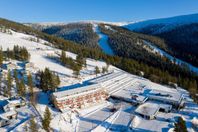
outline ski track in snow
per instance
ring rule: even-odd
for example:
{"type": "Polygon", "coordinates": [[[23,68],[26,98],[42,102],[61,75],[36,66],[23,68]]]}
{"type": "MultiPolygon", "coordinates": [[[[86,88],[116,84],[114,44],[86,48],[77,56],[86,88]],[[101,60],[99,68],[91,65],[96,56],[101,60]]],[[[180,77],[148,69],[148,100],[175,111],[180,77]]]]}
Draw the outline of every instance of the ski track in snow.
{"type": "Polygon", "coordinates": [[[99,29],[98,25],[97,24],[93,24],[93,29],[99,36],[99,41],[98,42],[100,47],[102,48],[103,52],[104,52],[109,55],[114,55],[113,51],[109,45],[108,42],[108,36],[102,33],[101,32],[99,29]]]}
{"type": "Polygon", "coordinates": [[[198,68],[192,65],[191,64],[181,60],[172,56],[166,52],[160,49],[156,46],[149,42],[145,41],[144,40],[144,44],[145,44],[152,48],[154,51],[155,52],[159,53],[161,56],[165,56],[166,57],[173,62],[175,59],[176,63],[176,64],[180,65],[184,65],[188,67],[191,71],[197,73],[198,75],[198,68]]]}

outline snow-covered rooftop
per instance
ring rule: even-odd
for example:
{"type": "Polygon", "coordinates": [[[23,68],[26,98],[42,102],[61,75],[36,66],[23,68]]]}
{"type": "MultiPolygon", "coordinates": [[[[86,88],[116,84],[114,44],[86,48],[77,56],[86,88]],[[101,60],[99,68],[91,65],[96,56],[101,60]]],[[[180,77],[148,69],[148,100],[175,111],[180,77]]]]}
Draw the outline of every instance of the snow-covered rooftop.
{"type": "Polygon", "coordinates": [[[0,114],[1,117],[6,118],[9,116],[16,115],[18,113],[14,110],[13,110],[0,114]]]}
{"type": "Polygon", "coordinates": [[[103,83],[112,79],[119,78],[117,77],[122,76],[125,74],[122,72],[112,72],[114,73],[110,73],[106,75],[102,76],[99,77],[88,82],[93,83],[103,83]]]}
{"type": "Polygon", "coordinates": [[[153,98],[154,98],[166,101],[172,101],[180,103],[179,102],[181,101],[182,97],[183,97],[181,93],[177,91],[178,92],[174,91],[176,92],[173,92],[169,91],[171,92],[160,90],[158,90],[154,89],[156,90],[151,90],[147,95],[148,97],[153,98]]]}
{"type": "Polygon", "coordinates": [[[159,108],[160,108],[158,104],[153,103],[149,102],[147,102],[143,104],[138,107],[135,111],[136,112],[143,115],[150,116],[154,115],[158,112],[159,108]]]}
{"type": "Polygon", "coordinates": [[[73,95],[76,94],[78,94],[90,91],[95,90],[101,89],[103,87],[99,84],[94,84],[85,86],[82,87],[76,88],[69,90],[62,91],[56,92],[53,93],[53,96],[57,97],[55,98],[60,98],[73,95]]]}

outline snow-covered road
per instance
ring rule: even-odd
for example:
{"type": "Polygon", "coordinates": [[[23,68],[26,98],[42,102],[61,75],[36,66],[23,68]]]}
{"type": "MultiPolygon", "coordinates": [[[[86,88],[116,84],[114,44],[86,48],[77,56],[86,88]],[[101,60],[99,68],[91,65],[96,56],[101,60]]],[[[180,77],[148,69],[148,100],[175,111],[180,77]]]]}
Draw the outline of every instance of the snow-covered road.
{"type": "Polygon", "coordinates": [[[79,125],[78,130],[80,132],[90,131],[95,128],[102,123],[103,123],[104,119],[105,120],[113,114],[114,113],[110,111],[110,107],[106,107],[102,109],[101,109],[90,115],[85,117],[80,117],[79,125]]]}

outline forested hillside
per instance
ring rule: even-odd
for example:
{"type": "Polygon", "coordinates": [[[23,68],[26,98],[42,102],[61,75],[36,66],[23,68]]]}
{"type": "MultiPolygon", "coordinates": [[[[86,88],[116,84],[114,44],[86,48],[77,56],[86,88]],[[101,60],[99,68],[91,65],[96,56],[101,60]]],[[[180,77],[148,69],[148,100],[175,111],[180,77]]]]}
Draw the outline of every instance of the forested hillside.
{"type": "Polygon", "coordinates": [[[32,26],[34,28],[39,30],[45,33],[47,33],[51,35],[56,35],[54,36],[60,37],[64,39],[73,41],[82,45],[93,48],[99,48],[98,43],[97,45],[98,39],[99,39],[97,34],[92,30],[92,25],[89,23],[71,23],[67,24],[57,24],[46,26],[45,26],[41,24],[36,24],[36,26],[34,26],[35,24],[29,25],[32,26]]]}
{"type": "Polygon", "coordinates": [[[145,21],[139,22],[132,24],[126,25],[125,28],[127,28],[133,31],[144,34],[157,36],[161,38],[165,41],[167,49],[165,50],[168,52],[172,55],[177,57],[194,65],[194,66],[198,66],[198,18],[198,14],[191,14],[193,15],[188,15],[172,17],[170,18],[156,19],[145,21]]]}
{"type": "MultiPolygon", "coordinates": [[[[21,24],[10,21],[4,19],[0,19],[0,26],[14,30],[19,32],[23,32],[27,34],[30,34],[48,41],[52,44],[46,43],[47,44],[57,48],[68,51],[78,54],[80,54],[84,57],[87,57],[92,58],[98,60],[103,60],[121,69],[131,73],[133,74],[140,75],[153,81],[156,82],[164,84],[169,84],[170,82],[177,83],[181,86],[187,89],[191,92],[193,97],[196,98],[195,94],[196,94],[198,87],[197,89],[198,76],[192,73],[187,69],[182,68],[175,64],[171,63],[168,62],[168,60],[160,61],[164,59],[157,56],[153,58],[143,49],[139,48],[140,49],[137,48],[136,54],[135,53],[133,58],[130,56],[124,57],[126,56],[109,56],[105,54],[101,51],[97,49],[92,48],[88,48],[80,45],[73,42],[69,41],[53,36],[34,30],[29,27],[25,26],[21,24]],[[144,60],[146,61],[140,60],[144,57],[142,56],[148,56],[149,61],[144,60]],[[140,54],[141,49],[144,52],[146,52],[141,55],[140,54]],[[140,74],[140,73],[144,72],[144,75],[140,74]],[[137,59],[135,58],[135,54],[137,57],[137,59]],[[138,58],[140,55],[140,59],[138,58]],[[167,64],[164,63],[167,62],[167,64]]],[[[108,32],[110,39],[111,37],[113,42],[114,38],[116,41],[115,37],[120,37],[120,40],[124,41],[128,41],[127,42],[122,44],[127,46],[127,45],[130,40],[136,42],[140,39],[140,44],[142,39],[144,39],[148,41],[155,42],[159,41],[162,43],[158,43],[163,46],[163,42],[162,40],[155,37],[152,39],[146,35],[138,35],[134,33],[135,34],[131,34],[137,37],[131,38],[129,37],[132,35],[125,35],[125,32],[129,32],[127,30],[115,27],[111,27],[116,29],[115,30],[114,32],[104,29],[103,32],[107,34],[108,32]],[[121,33],[116,33],[116,30],[120,30],[121,33]],[[130,39],[126,39],[127,36],[130,39]]],[[[128,48],[130,48],[130,45],[128,45],[128,48]]],[[[103,30],[102,26],[101,24],[101,27],[103,30]]],[[[130,52],[132,51],[127,51],[130,52]]]]}
{"type": "Polygon", "coordinates": [[[167,45],[173,50],[171,50],[173,55],[179,58],[181,58],[186,61],[188,61],[192,64],[196,66],[198,66],[198,29],[198,23],[194,23],[194,24],[185,25],[177,27],[172,30],[158,34],[156,35],[166,40],[167,45]]]}

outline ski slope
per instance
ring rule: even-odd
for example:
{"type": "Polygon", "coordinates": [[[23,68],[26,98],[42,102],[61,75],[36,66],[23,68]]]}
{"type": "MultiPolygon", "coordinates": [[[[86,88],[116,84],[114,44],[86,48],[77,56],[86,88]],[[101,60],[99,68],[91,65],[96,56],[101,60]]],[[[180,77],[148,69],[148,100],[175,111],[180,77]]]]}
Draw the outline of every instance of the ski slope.
{"type": "Polygon", "coordinates": [[[157,47],[151,43],[147,41],[144,41],[144,44],[148,45],[151,49],[152,48],[154,53],[158,53],[162,56],[166,57],[167,58],[171,61],[173,62],[174,60],[177,65],[186,66],[190,69],[189,70],[193,72],[198,74],[198,68],[192,65],[191,64],[181,60],[172,56],[166,52],[157,47]]]}
{"type": "Polygon", "coordinates": [[[97,24],[93,24],[93,31],[96,32],[99,36],[99,41],[98,42],[100,47],[102,48],[103,52],[104,52],[109,55],[114,55],[113,51],[109,45],[108,42],[108,36],[102,33],[99,28],[97,24]]]}
{"type": "MultiPolygon", "coordinates": [[[[40,70],[44,70],[45,68],[49,68],[50,70],[55,72],[58,73],[61,78],[61,86],[65,86],[73,84],[79,83],[79,79],[75,78],[74,78],[72,70],[68,68],[63,66],[54,60],[48,58],[50,57],[47,56],[57,56],[57,53],[60,54],[61,50],[45,45],[43,44],[47,43],[49,43],[44,40],[40,39],[39,43],[28,40],[31,38],[34,38],[34,36],[29,35],[12,31],[11,30],[12,34],[0,33],[0,45],[4,51],[8,49],[7,48],[11,49],[16,45],[22,46],[26,47],[28,51],[30,54],[30,62],[34,63],[34,67],[40,70]]],[[[97,66],[101,69],[106,66],[106,63],[101,61],[97,61],[89,58],[85,61],[87,62],[87,67],[82,69],[80,72],[80,79],[83,80],[89,79],[95,77],[94,73],[95,69],[96,65],[97,66]]],[[[66,56],[75,59],[77,55],[70,52],[66,52],[66,56]]],[[[110,65],[109,70],[117,69],[115,67],[111,66],[110,65]]]]}

